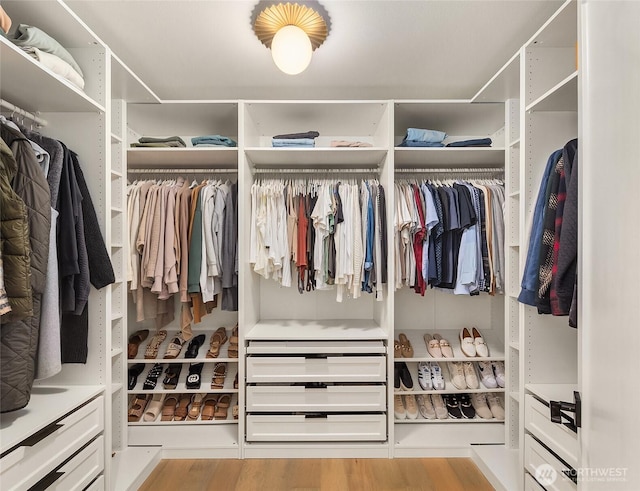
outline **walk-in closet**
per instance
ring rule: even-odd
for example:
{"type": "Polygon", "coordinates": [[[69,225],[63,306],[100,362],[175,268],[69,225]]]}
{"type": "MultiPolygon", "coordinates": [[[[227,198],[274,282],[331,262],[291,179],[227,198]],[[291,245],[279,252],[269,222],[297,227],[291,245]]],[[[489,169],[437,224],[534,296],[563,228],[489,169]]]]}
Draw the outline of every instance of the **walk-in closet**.
{"type": "Polygon", "coordinates": [[[468,459],[496,490],[635,490],[640,486],[635,415],[639,304],[634,282],[640,273],[637,226],[639,168],[635,158],[640,121],[640,2],[610,0],[525,0],[519,14],[509,2],[175,2],[4,0],[0,9],[1,213],[0,284],[2,413],[0,417],[0,482],[3,489],[136,490],[166,461],[276,459],[468,459]],[[279,28],[297,28],[310,45],[303,67],[290,67],[277,55],[279,28]],[[209,30],[228,37],[227,47],[209,46],[182,21],[192,19],[195,33],[212,12],[219,13],[209,30]],[[456,17],[464,29],[455,42],[433,22],[449,26],[456,17]],[[242,29],[265,61],[243,56],[242,29]],[[468,28],[485,20],[507,26],[489,33],[468,28]],[[125,41],[122,28],[146,15],[145,19],[125,41]],[[356,9],[377,34],[353,23],[356,9]],[[146,44],[160,29],[167,33],[153,50],[146,44]],[[412,40],[390,56],[396,38],[412,40]],[[360,63],[373,49],[379,54],[375,62],[360,63]],[[276,30],[278,10],[290,16],[276,30]],[[481,56],[476,51],[486,42],[492,51],[481,56]],[[299,12],[314,20],[299,25],[299,12]],[[384,18],[392,29],[377,31],[384,18]],[[485,19],[501,9],[500,19],[485,19]]]}

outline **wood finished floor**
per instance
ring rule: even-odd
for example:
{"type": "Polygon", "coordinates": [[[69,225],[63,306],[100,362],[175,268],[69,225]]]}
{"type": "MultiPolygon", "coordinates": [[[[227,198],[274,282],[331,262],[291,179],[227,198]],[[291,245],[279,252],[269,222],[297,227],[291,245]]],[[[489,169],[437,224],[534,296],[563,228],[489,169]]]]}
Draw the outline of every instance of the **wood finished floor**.
{"type": "Polygon", "coordinates": [[[251,459],[241,460],[162,460],[141,487],[140,491],[215,491],[247,490],[274,491],[297,490],[357,491],[390,490],[487,491],[494,489],[471,460],[467,458],[430,458],[426,459],[251,459]]]}

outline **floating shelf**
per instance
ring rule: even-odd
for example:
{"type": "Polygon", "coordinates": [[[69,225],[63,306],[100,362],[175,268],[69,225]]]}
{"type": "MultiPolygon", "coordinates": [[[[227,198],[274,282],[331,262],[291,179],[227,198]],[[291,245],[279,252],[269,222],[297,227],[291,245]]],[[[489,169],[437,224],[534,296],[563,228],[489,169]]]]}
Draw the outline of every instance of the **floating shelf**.
{"type": "Polygon", "coordinates": [[[575,71],[526,107],[526,112],[555,111],[577,111],[578,107],[578,71],[575,71]]]}

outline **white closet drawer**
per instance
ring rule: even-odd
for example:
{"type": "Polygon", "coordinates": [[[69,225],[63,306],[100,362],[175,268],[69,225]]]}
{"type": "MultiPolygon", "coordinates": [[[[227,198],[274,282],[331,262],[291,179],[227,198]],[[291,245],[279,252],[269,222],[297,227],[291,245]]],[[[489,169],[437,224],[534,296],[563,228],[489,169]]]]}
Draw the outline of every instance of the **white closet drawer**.
{"type": "Polygon", "coordinates": [[[104,491],[104,476],[99,476],[92,484],[87,487],[85,491],[104,491]]]}
{"type": "Polygon", "coordinates": [[[547,446],[553,450],[558,456],[574,468],[578,468],[578,454],[579,448],[577,434],[562,424],[553,423],[550,419],[550,409],[537,399],[531,395],[526,395],[525,400],[525,427],[547,446]]]}
{"type": "Polygon", "coordinates": [[[383,342],[374,340],[360,340],[356,343],[352,341],[346,341],[334,340],[326,341],[306,340],[294,341],[250,341],[247,351],[248,354],[274,354],[276,355],[284,353],[291,354],[324,354],[337,353],[342,354],[346,353],[353,354],[384,354],[386,350],[383,342]]]}
{"type": "Polygon", "coordinates": [[[246,406],[248,412],[316,411],[341,412],[356,412],[360,411],[377,412],[386,410],[386,386],[329,386],[322,388],[309,388],[302,386],[247,386],[247,397],[246,406]]]}
{"type": "Polygon", "coordinates": [[[51,424],[24,441],[0,460],[0,479],[3,489],[28,488],[36,483],[80,448],[103,430],[104,421],[103,408],[103,398],[101,396],[71,413],[56,423],[51,424]]]}
{"type": "MultiPolygon", "coordinates": [[[[84,490],[104,468],[104,438],[100,436],[61,467],[48,475],[39,483],[38,489],[45,489],[53,491],[76,491],[84,490]]],[[[99,487],[94,489],[104,489],[99,487]]]]}
{"type": "Polygon", "coordinates": [[[323,417],[311,417],[307,415],[247,415],[247,441],[269,441],[274,442],[297,441],[386,441],[386,414],[359,414],[355,415],[337,414],[333,415],[329,414],[323,417]]]}
{"type": "Polygon", "coordinates": [[[251,383],[270,382],[383,382],[386,378],[385,356],[339,356],[323,358],[288,357],[263,357],[249,356],[247,360],[247,382],[251,383]]]}
{"type": "Polygon", "coordinates": [[[526,473],[525,476],[525,484],[524,491],[545,491],[545,487],[544,489],[530,474],[526,473]]]}
{"type": "Polygon", "coordinates": [[[577,491],[577,485],[563,473],[563,470],[569,470],[566,465],[534,439],[531,435],[525,435],[525,446],[524,450],[525,464],[525,468],[530,474],[543,481],[539,483],[548,491],[577,491]],[[539,476],[536,476],[536,471],[540,468],[538,472],[539,476]]]}

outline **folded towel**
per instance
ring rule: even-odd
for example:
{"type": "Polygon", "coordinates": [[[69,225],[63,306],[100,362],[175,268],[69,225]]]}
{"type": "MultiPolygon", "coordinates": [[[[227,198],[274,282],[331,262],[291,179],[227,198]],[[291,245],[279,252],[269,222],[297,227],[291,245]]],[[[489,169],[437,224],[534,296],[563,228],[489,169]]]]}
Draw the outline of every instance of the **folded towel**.
{"type": "Polygon", "coordinates": [[[29,46],[35,47],[45,52],[59,57],[71,65],[75,71],[79,73],[82,78],[84,76],[81,69],[71,54],[54,39],[43,31],[35,27],[24,24],[20,24],[14,34],[13,43],[20,47],[29,46]]]}
{"type": "Polygon", "coordinates": [[[139,138],[139,143],[165,143],[176,142],[180,145],[177,146],[187,147],[185,143],[179,136],[172,136],[164,138],[150,137],[146,137],[142,136],[144,137],[139,138]]]}
{"type": "Polygon", "coordinates": [[[307,131],[309,132],[299,133],[288,134],[276,135],[272,137],[275,139],[296,139],[311,138],[315,138],[319,136],[319,132],[315,131],[307,131]]]}
{"type": "Polygon", "coordinates": [[[280,139],[272,138],[272,147],[315,147],[315,141],[309,138],[289,139],[280,139]]]}
{"type": "Polygon", "coordinates": [[[204,144],[211,145],[218,145],[230,147],[236,147],[237,143],[233,139],[219,135],[206,135],[204,136],[199,136],[191,138],[192,145],[196,146],[204,144]]]}
{"type": "Polygon", "coordinates": [[[67,80],[80,89],[84,89],[85,82],[81,75],[67,62],[55,55],[43,51],[33,46],[23,46],[21,49],[40,62],[44,66],[67,80]]]}
{"type": "Polygon", "coordinates": [[[446,145],[448,147],[490,147],[492,144],[492,138],[483,138],[481,139],[474,139],[452,142],[446,145]]]}
{"type": "Polygon", "coordinates": [[[372,144],[366,142],[354,141],[337,140],[333,140],[329,143],[331,147],[372,147],[372,144]]]}
{"type": "Polygon", "coordinates": [[[444,144],[440,142],[429,142],[413,140],[403,140],[397,147],[444,147],[444,144]]]}
{"type": "Polygon", "coordinates": [[[412,128],[408,128],[405,140],[421,141],[426,142],[439,143],[443,141],[446,136],[446,133],[439,131],[435,130],[412,128]]]}

